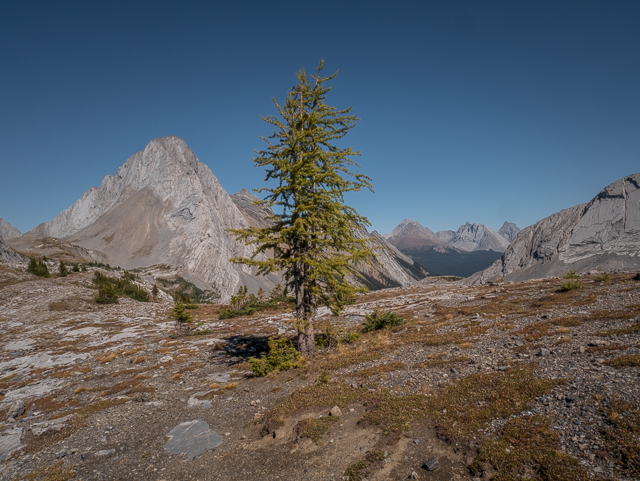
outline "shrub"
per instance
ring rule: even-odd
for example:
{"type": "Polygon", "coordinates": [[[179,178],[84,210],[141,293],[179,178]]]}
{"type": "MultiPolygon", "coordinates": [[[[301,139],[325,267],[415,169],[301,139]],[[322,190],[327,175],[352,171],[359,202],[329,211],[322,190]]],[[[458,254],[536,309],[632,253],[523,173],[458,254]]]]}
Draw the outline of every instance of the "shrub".
{"type": "Polygon", "coordinates": [[[248,361],[252,372],[258,377],[266,376],[268,373],[300,367],[303,362],[300,352],[296,349],[288,338],[283,338],[279,339],[273,338],[269,338],[268,342],[269,350],[267,355],[260,358],[250,357],[248,361]]]}
{"type": "Polygon", "coordinates": [[[576,279],[579,277],[576,273],[576,272],[572,270],[564,274],[563,277],[565,279],[576,279]]]}
{"type": "Polygon", "coordinates": [[[178,336],[182,335],[186,331],[188,331],[189,326],[194,320],[192,315],[187,309],[185,305],[180,302],[176,302],[171,314],[171,317],[176,320],[176,332],[178,336]]]}
{"type": "MultiPolygon", "coordinates": [[[[106,297],[111,297],[115,296],[117,303],[117,297],[123,295],[135,300],[143,302],[148,302],[150,297],[148,292],[141,287],[131,282],[130,275],[122,278],[110,277],[105,275],[98,271],[96,271],[92,280],[95,287],[99,289],[99,293],[98,297],[101,298],[100,290],[106,294],[110,291],[114,292],[106,297]]],[[[105,303],[97,300],[98,298],[96,298],[96,302],[105,303]]]]}
{"type": "Polygon", "coordinates": [[[382,329],[386,327],[397,326],[405,323],[405,320],[392,311],[381,312],[381,311],[377,309],[371,314],[366,314],[365,331],[366,332],[382,329]]]}
{"type": "Polygon", "coordinates": [[[76,273],[81,271],[78,263],[74,263],[72,266],[72,272],[76,273]]]}
{"type": "Polygon", "coordinates": [[[610,277],[606,272],[595,277],[594,280],[597,282],[606,282],[608,281],[610,277]]]}
{"type": "Polygon", "coordinates": [[[570,281],[565,283],[560,286],[560,291],[563,292],[569,292],[567,291],[578,289],[582,287],[582,283],[578,281],[570,281]]]}
{"type": "Polygon", "coordinates": [[[28,266],[27,271],[37,276],[48,278],[50,275],[45,260],[44,256],[42,259],[38,260],[31,258],[28,266]]]}
{"type": "Polygon", "coordinates": [[[68,275],[68,271],[65,265],[62,261],[60,261],[59,268],[59,277],[65,277],[68,275]]]}
{"type": "Polygon", "coordinates": [[[118,304],[118,296],[114,287],[110,284],[103,284],[98,289],[98,294],[95,298],[95,301],[100,304],[118,304]]]}

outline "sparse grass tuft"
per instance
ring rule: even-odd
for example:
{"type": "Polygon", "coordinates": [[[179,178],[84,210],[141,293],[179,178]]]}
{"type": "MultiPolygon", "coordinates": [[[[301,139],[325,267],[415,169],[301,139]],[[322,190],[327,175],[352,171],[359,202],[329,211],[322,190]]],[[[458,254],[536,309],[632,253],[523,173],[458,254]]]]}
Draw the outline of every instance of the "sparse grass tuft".
{"type": "Polygon", "coordinates": [[[350,481],[362,481],[368,474],[368,468],[375,463],[384,460],[385,456],[381,451],[373,451],[366,454],[365,458],[349,466],[344,473],[344,476],[350,481]]]}
{"type": "Polygon", "coordinates": [[[296,428],[299,437],[306,437],[317,443],[328,430],[332,423],[336,422],[340,418],[333,416],[325,416],[318,418],[308,418],[299,422],[296,428]]]}
{"type": "Polygon", "coordinates": [[[44,468],[40,468],[14,479],[14,481],[35,481],[39,480],[46,481],[67,481],[76,477],[77,473],[74,468],[77,467],[74,465],[63,468],[63,461],[59,461],[53,465],[44,468]]]}
{"type": "Polygon", "coordinates": [[[633,334],[640,332],[640,322],[637,322],[624,328],[612,329],[598,333],[597,335],[602,336],[622,335],[633,334]]]}
{"type": "Polygon", "coordinates": [[[631,355],[621,356],[617,358],[605,361],[604,364],[610,365],[618,369],[628,366],[640,366],[640,354],[631,355]]]}
{"type": "Polygon", "coordinates": [[[640,478],[640,437],[640,410],[638,406],[619,399],[612,400],[603,413],[609,425],[603,433],[605,440],[604,451],[616,461],[616,469],[626,477],[636,479],[640,478]]]}
{"type": "Polygon", "coordinates": [[[364,378],[388,372],[390,372],[406,368],[405,363],[401,362],[391,362],[393,363],[382,364],[368,368],[363,369],[352,374],[350,376],[358,377],[362,377],[364,378]]]}

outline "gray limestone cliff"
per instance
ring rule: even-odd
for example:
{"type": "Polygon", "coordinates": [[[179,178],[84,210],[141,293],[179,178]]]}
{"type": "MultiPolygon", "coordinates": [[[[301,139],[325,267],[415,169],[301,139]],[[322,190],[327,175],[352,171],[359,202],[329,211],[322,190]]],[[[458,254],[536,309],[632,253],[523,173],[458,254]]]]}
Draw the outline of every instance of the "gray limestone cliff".
{"type": "Polygon", "coordinates": [[[21,231],[8,222],[1,218],[0,219],[0,234],[4,239],[8,239],[20,236],[21,235],[21,231]]]}
{"type": "Polygon", "coordinates": [[[578,272],[599,270],[603,271],[634,270],[640,268],[640,173],[628,176],[609,185],[587,204],[583,204],[558,212],[519,232],[502,257],[487,269],[468,279],[472,283],[488,282],[502,276],[505,280],[521,280],[559,276],[572,269],[578,272]]]}

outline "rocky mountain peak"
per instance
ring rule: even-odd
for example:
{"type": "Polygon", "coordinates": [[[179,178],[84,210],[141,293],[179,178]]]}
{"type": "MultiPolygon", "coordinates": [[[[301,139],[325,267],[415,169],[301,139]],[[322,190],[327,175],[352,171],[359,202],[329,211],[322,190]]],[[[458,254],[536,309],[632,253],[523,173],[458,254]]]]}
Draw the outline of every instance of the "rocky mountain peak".
{"type": "Polygon", "coordinates": [[[637,270],[640,266],[640,188],[640,172],[621,179],[607,186],[587,204],[582,204],[560,211],[522,230],[500,259],[487,269],[469,279],[472,283],[492,281],[501,276],[506,280],[526,280],[561,275],[570,270],[578,272],[599,271],[637,270]]]}
{"type": "Polygon", "coordinates": [[[469,252],[479,250],[492,250],[496,252],[504,252],[510,243],[503,237],[489,227],[482,224],[478,224],[467,222],[461,226],[449,242],[449,244],[461,250],[469,252]]]}
{"type": "Polygon", "coordinates": [[[520,230],[516,225],[516,224],[511,222],[505,221],[504,223],[498,231],[498,235],[499,234],[506,239],[509,243],[513,241],[520,230]]]}
{"type": "Polygon", "coordinates": [[[6,239],[10,239],[11,238],[21,236],[21,231],[8,222],[1,218],[0,219],[0,235],[6,239]]]}

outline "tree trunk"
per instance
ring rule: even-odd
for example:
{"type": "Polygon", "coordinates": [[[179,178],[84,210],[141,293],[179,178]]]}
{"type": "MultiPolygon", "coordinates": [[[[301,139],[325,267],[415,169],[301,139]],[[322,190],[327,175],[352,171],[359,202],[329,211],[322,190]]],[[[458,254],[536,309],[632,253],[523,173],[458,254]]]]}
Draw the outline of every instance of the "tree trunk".
{"type": "Polygon", "coordinates": [[[306,321],[306,327],[301,325],[298,330],[298,348],[302,355],[306,357],[313,357],[315,353],[315,348],[314,331],[313,326],[311,321],[306,321]]]}

